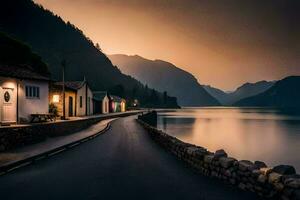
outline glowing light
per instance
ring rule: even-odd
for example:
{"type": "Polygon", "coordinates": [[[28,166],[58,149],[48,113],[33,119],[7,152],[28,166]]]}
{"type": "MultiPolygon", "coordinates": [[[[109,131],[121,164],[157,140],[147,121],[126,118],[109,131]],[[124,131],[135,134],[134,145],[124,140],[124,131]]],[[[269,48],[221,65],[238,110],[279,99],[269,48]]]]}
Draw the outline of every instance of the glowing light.
{"type": "Polygon", "coordinates": [[[52,98],[53,103],[59,103],[60,98],[59,95],[53,95],[53,100],[52,98]]]}

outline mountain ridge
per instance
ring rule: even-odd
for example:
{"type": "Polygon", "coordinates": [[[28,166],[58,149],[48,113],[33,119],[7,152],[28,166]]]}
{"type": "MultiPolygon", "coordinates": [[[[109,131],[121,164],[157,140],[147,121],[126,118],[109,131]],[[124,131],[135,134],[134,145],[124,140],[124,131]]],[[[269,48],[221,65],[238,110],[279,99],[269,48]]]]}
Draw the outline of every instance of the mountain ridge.
{"type": "Polygon", "coordinates": [[[253,106],[272,107],[287,108],[291,107],[295,107],[299,108],[300,106],[300,93],[299,95],[300,87],[300,76],[290,76],[276,82],[273,86],[264,92],[257,95],[242,99],[234,104],[236,106],[253,106]]]}
{"type": "Polygon", "coordinates": [[[126,74],[130,75],[134,77],[143,83],[162,92],[167,91],[171,95],[177,97],[179,104],[183,106],[215,106],[221,104],[205,90],[201,86],[198,81],[193,75],[189,73],[169,62],[159,59],[152,60],[141,57],[143,56],[135,55],[114,54],[108,56],[114,64],[118,66],[121,71],[126,74]]]}
{"type": "Polygon", "coordinates": [[[215,88],[211,86],[204,86],[204,87],[210,94],[216,98],[224,105],[231,105],[242,99],[252,96],[254,96],[265,91],[271,87],[272,87],[275,82],[276,81],[269,81],[263,80],[256,82],[252,83],[248,82],[243,84],[236,89],[235,91],[231,92],[224,92],[224,91],[217,88],[215,88]]]}
{"type": "MultiPolygon", "coordinates": [[[[108,57],[96,47],[90,39],[78,28],[69,22],[66,22],[55,14],[30,0],[10,0],[1,3],[0,12],[0,31],[4,32],[13,37],[29,45],[34,52],[41,56],[43,60],[48,66],[48,68],[54,80],[61,80],[62,74],[61,61],[66,60],[65,80],[83,80],[84,76],[88,80],[90,85],[93,90],[107,90],[114,94],[125,98],[132,101],[137,97],[143,105],[163,105],[163,94],[157,92],[145,87],[139,82],[130,76],[122,74],[120,70],[112,64],[108,57]],[[150,102],[150,96],[156,97],[157,102],[150,102]]],[[[178,107],[176,99],[166,98],[172,107],[178,107]]]]}

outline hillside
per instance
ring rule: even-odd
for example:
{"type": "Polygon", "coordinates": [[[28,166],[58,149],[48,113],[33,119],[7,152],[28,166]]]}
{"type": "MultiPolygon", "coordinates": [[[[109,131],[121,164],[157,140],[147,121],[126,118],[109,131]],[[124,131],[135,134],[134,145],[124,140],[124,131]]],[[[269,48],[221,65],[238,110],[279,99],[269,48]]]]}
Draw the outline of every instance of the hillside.
{"type": "Polygon", "coordinates": [[[249,97],[241,100],[234,104],[234,105],[239,106],[252,106],[273,107],[287,108],[294,107],[300,107],[300,76],[291,76],[276,82],[273,86],[266,91],[255,96],[249,97]]]}
{"type": "Polygon", "coordinates": [[[28,46],[12,38],[1,32],[0,33],[0,65],[6,67],[11,66],[23,68],[32,68],[32,70],[44,76],[50,76],[47,66],[41,59],[38,55],[34,54],[28,46]]]}
{"type": "Polygon", "coordinates": [[[17,39],[23,41],[31,47],[48,65],[53,79],[57,80],[61,80],[61,63],[64,59],[67,63],[66,70],[66,80],[82,80],[84,75],[89,82],[93,90],[108,90],[116,94],[131,100],[136,98],[140,100],[140,103],[145,105],[150,104],[155,104],[155,106],[160,106],[165,107],[167,104],[172,107],[177,107],[176,99],[167,98],[171,102],[162,102],[163,94],[157,94],[159,101],[155,102],[150,102],[150,95],[151,91],[146,91],[144,87],[141,83],[129,76],[122,74],[118,68],[112,65],[109,59],[94,45],[92,41],[83,34],[83,32],[70,23],[66,23],[59,17],[37,5],[30,0],[10,0],[1,2],[0,13],[0,31],[5,32],[17,39]]]}
{"type": "Polygon", "coordinates": [[[222,105],[224,105],[228,104],[229,94],[221,90],[222,89],[215,88],[209,85],[202,85],[205,90],[212,96],[218,100],[222,105]]]}
{"type": "Polygon", "coordinates": [[[260,82],[252,83],[246,83],[239,87],[234,91],[229,93],[223,92],[222,90],[208,86],[203,87],[213,96],[217,99],[224,105],[231,105],[240,100],[251,96],[254,96],[263,92],[267,90],[271,87],[273,86],[274,82],[272,81],[258,81],[260,82]]]}
{"type": "Polygon", "coordinates": [[[219,105],[218,101],[206,92],[198,82],[194,76],[170,63],[160,60],[149,60],[136,55],[137,56],[131,56],[116,54],[118,55],[109,55],[109,57],[114,64],[118,66],[123,73],[130,75],[137,79],[143,83],[162,92],[166,91],[172,96],[178,97],[177,98],[179,105],[184,106],[214,106],[219,105]]]}

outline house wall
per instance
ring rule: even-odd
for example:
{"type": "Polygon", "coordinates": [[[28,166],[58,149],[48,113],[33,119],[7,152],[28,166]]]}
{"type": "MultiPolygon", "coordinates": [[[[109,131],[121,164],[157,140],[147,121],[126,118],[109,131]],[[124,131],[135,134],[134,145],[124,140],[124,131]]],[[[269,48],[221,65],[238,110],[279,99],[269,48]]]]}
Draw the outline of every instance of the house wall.
{"type": "MultiPolygon", "coordinates": [[[[62,102],[63,97],[63,93],[61,89],[57,88],[51,88],[49,94],[49,101],[50,105],[52,103],[57,106],[58,111],[58,115],[61,116],[63,115],[63,100],[62,102]],[[54,102],[53,100],[53,96],[55,95],[59,95],[59,102],[54,102]]],[[[65,115],[66,117],[70,117],[69,114],[69,97],[73,97],[73,116],[76,116],[76,93],[75,91],[67,90],[65,92],[65,115]]]]}
{"type": "Polygon", "coordinates": [[[18,83],[17,79],[13,79],[4,77],[0,77],[0,122],[3,123],[16,123],[17,121],[17,81],[18,83]],[[11,88],[12,90],[12,94],[11,99],[12,99],[9,110],[6,109],[6,112],[9,112],[10,118],[13,120],[5,121],[4,116],[4,110],[5,108],[3,107],[4,99],[4,92],[5,88],[11,88]]]}
{"type": "Polygon", "coordinates": [[[78,108],[76,108],[77,112],[77,116],[85,116],[86,114],[86,87],[84,84],[84,86],[77,90],[77,103],[76,107],[78,108]],[[82,105],[80,108],[80,96],[82,96],[82,105]]]}
{"type": "Polygon", "coordinates": [[[87,89],[87,100],[89,101],[88,106],[89,106],[87,111],[87,115],[93,115],[93,94],[90,88],[88,86],[87,89]]]}
{"type": "Polygon", "coordinates": [[[102,104],[102,113],[105,113],[103,114],[108,113],[109,113],[109,99],[106,95],[103,99],[102,104]]]}
{"type": "Polygon", "coordinates": [[[49,86],[48,82],[29,80],[22,80],[24,81],[20,81],[19,90],[19,118],[21,122],[29,122],[31,118],[31,114],[44,113],[48,113],[49,109],[49,86]],[[32,86],[39,87],[39,98],[28,98],[26,97],[25,88],[27,86],[32,86]]]}

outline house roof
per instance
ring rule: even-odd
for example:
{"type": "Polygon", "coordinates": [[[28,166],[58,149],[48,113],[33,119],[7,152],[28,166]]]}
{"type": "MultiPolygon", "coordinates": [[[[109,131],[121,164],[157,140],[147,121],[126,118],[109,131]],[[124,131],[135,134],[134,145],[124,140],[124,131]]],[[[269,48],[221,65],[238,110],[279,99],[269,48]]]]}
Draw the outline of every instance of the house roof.
{"type": "MultiPolygon", "coordinates": [[[[86,81],[65,81],[65,87],[75,90],[77,90],[84,86],[84,83],[85,85],[86,81]]],[[[56,82],[55,85],[59,85],[62,86],[63,84],[63,82],[56,82]]]]}
{"type": "Polygon", "coordinates": [[[93,95],[95,100],[102,101],[105,96],[107,95],[107,91],[93,91],[93,95]]]}
{"type": "Polygon", "coordinates": [[[126,101],[122,98],[117,96],[111,95],[109,95],[111,100],[116,101],[114,102],[119,102],[126,101]]]}
{"type": "Polygon", "coordinates": [[[23,79],[38,80],[49,81],[50,79],[49,77],[45,76],[42,75],[33,70],[30,66],[22,65],[17,66],[11,65],[6,65],[0,64],[0,76],[7,77],[23,79]]]}

